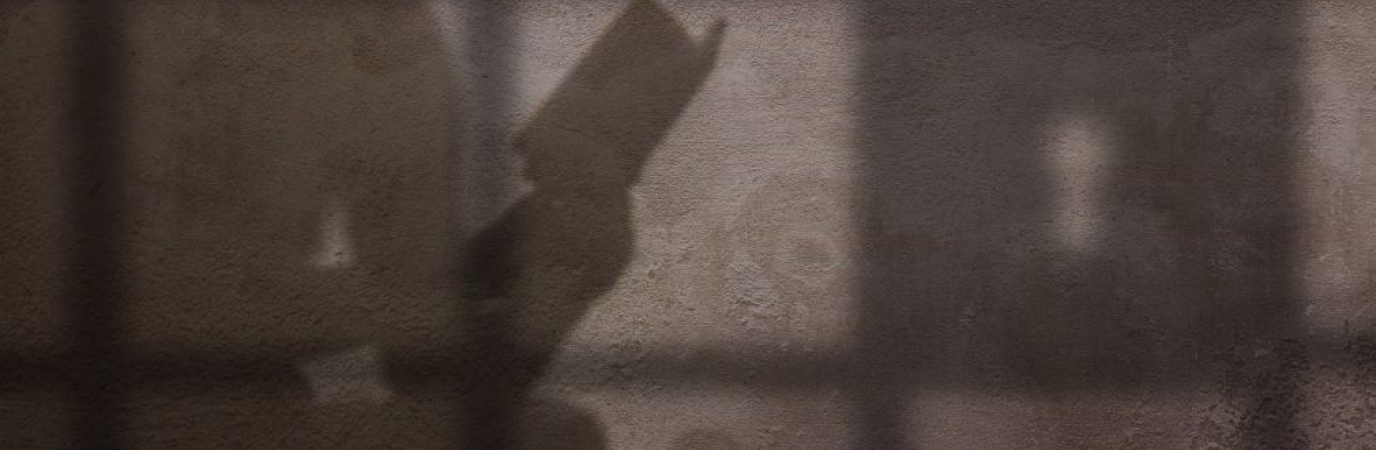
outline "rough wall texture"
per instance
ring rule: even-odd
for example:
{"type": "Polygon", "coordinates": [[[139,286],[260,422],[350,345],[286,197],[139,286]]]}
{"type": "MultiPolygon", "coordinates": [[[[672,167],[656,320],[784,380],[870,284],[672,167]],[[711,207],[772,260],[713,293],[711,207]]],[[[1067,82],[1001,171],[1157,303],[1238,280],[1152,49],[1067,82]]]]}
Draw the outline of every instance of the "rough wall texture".
{"type": "Polygon", "coordinates": [[[0,1],[0,360],[0,448],[811,449],[1364,449],[1376,446],[1376,271],[1376,139],[1376,6],[1364,1],[692,0],[485,1],[165,0],[114,1],[0,1]]]}

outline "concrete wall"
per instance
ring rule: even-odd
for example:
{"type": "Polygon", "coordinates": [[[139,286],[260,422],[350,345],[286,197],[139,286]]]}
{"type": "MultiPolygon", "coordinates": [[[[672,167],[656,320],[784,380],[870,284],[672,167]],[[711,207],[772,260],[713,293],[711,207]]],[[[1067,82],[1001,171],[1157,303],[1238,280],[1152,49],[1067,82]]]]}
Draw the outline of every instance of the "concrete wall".
{"type": "Polygon", "coordinates": [[[1376,431],[1376,309],[1371,308],[1376,250],[1376,139],[1376,6],[1360,0],[1189,1],[867,0],[632,1],[17,0],[0,3],[0,311],[0,447],[6,448],[951,449],[1363,449],[1376,431]]]}

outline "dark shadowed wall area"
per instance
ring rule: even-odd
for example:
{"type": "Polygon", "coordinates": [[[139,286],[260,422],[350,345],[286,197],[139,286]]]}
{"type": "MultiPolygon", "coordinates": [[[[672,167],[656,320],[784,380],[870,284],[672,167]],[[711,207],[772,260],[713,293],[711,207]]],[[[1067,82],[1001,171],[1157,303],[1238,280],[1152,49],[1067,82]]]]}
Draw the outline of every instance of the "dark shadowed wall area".
{"type": "Polygon", "coordinates": [[[851,0],[127,0],[0,0],[0,435],[0,448],[31,449],[1143,449],[1366,449],[1376,439],[1376,122],[1376,5],[1360,0],[851,0]]]}
{"type": "Polygon", "coordinates": [[[1295,280],[1296,212],[1295,174],[1300,48],[1297,2],[877,2],[870,2],[858,26],[866,35],[860,146],[864,187],[860,359],[870,373],[861,400],[862,444],[868,448],[901,448],[928,440],[935,448],[982,447],[980,440],[1016,436],[1021,448],[1188,448],[1202,440],[1229,448],[1308,448],[1309,438],[1299,422],[1305,404],[1299,378],[1310,362],[1299,332],[1302,320],[1295,280]],[[1023,421],[995,437],[960,431],[932,436],[904,425],[927,413],[926,391],[978,392],[1011,398],[1025,406],[1023,421]],[[1217,435],[1149,415],[1199,392],[1211,392],[1221,408],[1234,409],[1217,435]]]}

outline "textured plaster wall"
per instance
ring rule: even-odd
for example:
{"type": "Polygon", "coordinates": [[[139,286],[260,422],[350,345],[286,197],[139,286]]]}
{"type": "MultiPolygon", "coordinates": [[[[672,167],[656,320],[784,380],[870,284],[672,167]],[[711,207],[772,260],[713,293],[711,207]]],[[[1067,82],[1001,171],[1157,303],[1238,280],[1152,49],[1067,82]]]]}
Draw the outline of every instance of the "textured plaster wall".
{"type": "Polygon", "coordinates": [[[131,448],[988,449],[1364,449],[1376,443],[1376,309],[1371,308],[1376,250],[1376,139],[1376,7],[1361,0],[1165,1],[481,1],[153,0],[123,2],[11,1],[0,7],[0,448],[131,448]]]}

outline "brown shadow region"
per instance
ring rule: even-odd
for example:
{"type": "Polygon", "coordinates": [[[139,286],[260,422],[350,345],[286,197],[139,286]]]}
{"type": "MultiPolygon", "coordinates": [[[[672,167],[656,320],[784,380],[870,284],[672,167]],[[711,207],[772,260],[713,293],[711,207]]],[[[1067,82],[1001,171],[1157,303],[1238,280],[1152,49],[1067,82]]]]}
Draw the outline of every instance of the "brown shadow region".
{"type": "Polygon", "coordinates": [[[695,96],[715,65],[725,26],[692,37],[660,4],[632,0],[505,149],[511,95],[515,8],[499,2],[240,1],[130,2],[4,2],[0,9],[0,63],[22,69],[1,88],[0,129],[20,131],[1,144],[0,170],[14,194],[0,203],[21,213],[0,225],[1,306],[10,314],[0,337],[0,447],[105,450],[136,448],[328,448],[601,449],[608,445],[596,415],[560,398],[535,394],[536,386],[567,337],[598,299],[616,284],[634,249],[630,196],[645,163],[695,96]],[[473,213],[504,198],[503,150],[521,156],[530,188],[501,214],[473,213]],[[497,216],[475,233],[468,221],[497,216]]]}
{"type": "Polygon", "coordinates": [[[603,438],[592,420],[571,406],[549,407],[558,400],[533,398],[531,391],[564,340],[598,298],[615,284],[631,255],[634,240],[629,193],[649,156],[696,93],[714,65],[724,29],[721,24],[696,43],[666,11],[651,1],[637,1],[624,11],[514,140],[514,151],[525,160],[525,176],[534,186],[496,221],[470,241],[456,275],[467,335],[461,337],[473,381],[464,394],[463,448],[492,449],[521,448],[604,448],[603,438]]]}

